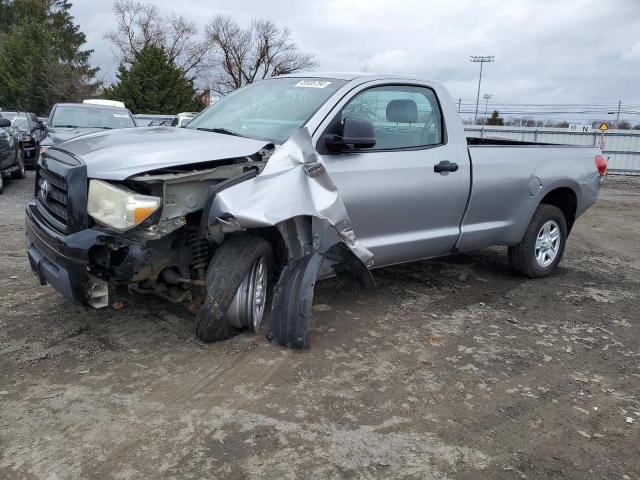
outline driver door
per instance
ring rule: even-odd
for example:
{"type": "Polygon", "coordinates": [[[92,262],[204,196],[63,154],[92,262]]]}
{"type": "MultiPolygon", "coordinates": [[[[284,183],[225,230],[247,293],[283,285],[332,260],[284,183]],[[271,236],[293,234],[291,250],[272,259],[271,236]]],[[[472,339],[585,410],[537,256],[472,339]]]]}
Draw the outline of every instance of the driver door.
{"type": "Polygon", "coordinates": [[[442,114],[434,91],[424,86],[412,85],[385,85],[365,89],[353,95],[329,125],[339,126],[346,117],[365,118],[373,123],[377,143],[373,148],[336,152],[320,151],[344,201],[356,235],[374,255],[375,266],[380,266],[442,255],[452,251],[460,233],[460,224],[469,192],[470,180],[468,156],[460,154],[461,149],[447,143],[442,114]],[[444,161],[458,163],[457,171],[436,172],[433,167],[444,161]]]}

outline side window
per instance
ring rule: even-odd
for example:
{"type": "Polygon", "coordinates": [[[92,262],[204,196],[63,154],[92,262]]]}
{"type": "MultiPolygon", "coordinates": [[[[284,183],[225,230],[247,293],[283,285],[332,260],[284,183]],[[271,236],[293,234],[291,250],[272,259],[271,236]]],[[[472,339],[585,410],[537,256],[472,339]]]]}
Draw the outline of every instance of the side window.
{"type": "Polygon", "coordinates": [[[376,135],[376,145],[369,150],[382,150],[429,146],[443,143],[442,116],[434,93],[430,88],[413,86],[384,86],[371,88],[360,93],[351,100],[343,109],[341,115],[341,122],[346,118],[356,118],[369,120],[373,123],[376,135]]]}

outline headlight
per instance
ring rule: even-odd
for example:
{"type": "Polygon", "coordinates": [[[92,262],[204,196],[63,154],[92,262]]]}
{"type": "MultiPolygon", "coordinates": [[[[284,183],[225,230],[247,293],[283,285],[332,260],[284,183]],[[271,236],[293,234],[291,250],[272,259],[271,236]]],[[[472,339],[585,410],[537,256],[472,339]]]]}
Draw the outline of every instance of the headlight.
{"type": "Polygon", "coordinates": [[[157,197],[143,195],[116,187],[106,182],[98,180],[91,180],[89,185],[88,204],[88,214],[98,222],[119,232],[123,232],[132,228],[141,223],[151,215],[160,207],[161,199],[157,197]]]}
{"type": "Polygon", "coordinates": [[[40,154],[42,154],[50,147],[47,145],[41,145],[39,150],[40,154]]]}

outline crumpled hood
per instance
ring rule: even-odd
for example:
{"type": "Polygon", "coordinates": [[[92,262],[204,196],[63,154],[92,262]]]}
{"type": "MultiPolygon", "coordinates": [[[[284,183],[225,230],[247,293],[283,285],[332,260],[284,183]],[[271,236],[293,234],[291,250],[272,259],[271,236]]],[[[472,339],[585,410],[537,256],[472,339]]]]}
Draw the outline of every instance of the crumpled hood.
{"type": "Polygon", "coordinates": [[[143,127],[102,131],[72,139],[56,147],[79,157],[87,166],[88,177],[109,180],[123,180],[131,176],[153,170],[175,166],[247,156],[253,155],[269,143],[267,141],[190,129],[160,126],[162,127],[143,127]]]}
{"type": "Polygon", "coordinates": [[[45,145],[51,145],[56,146],[59,144],[79,136],[91,133],[104,131],[104,129],[96,128],[81,128],[77,127],[73,128],[64,128],[48,127],[46,136],[42,142],[45,145]]]}

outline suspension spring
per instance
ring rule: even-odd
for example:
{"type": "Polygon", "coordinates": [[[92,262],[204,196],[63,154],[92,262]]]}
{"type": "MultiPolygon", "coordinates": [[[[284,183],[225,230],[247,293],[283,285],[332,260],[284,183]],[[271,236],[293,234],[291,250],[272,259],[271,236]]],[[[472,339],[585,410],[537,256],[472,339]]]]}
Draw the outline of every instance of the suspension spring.
{"type": "Polygon", "coordinates": [[[204,278],[204,274],[208,262],[209,252],[209,246],[206,240],[200,236],[196,231],[190,231],[187,235],[187,241],[192,259],[192,266],[196,271],[200,279],[204,278]]]}

